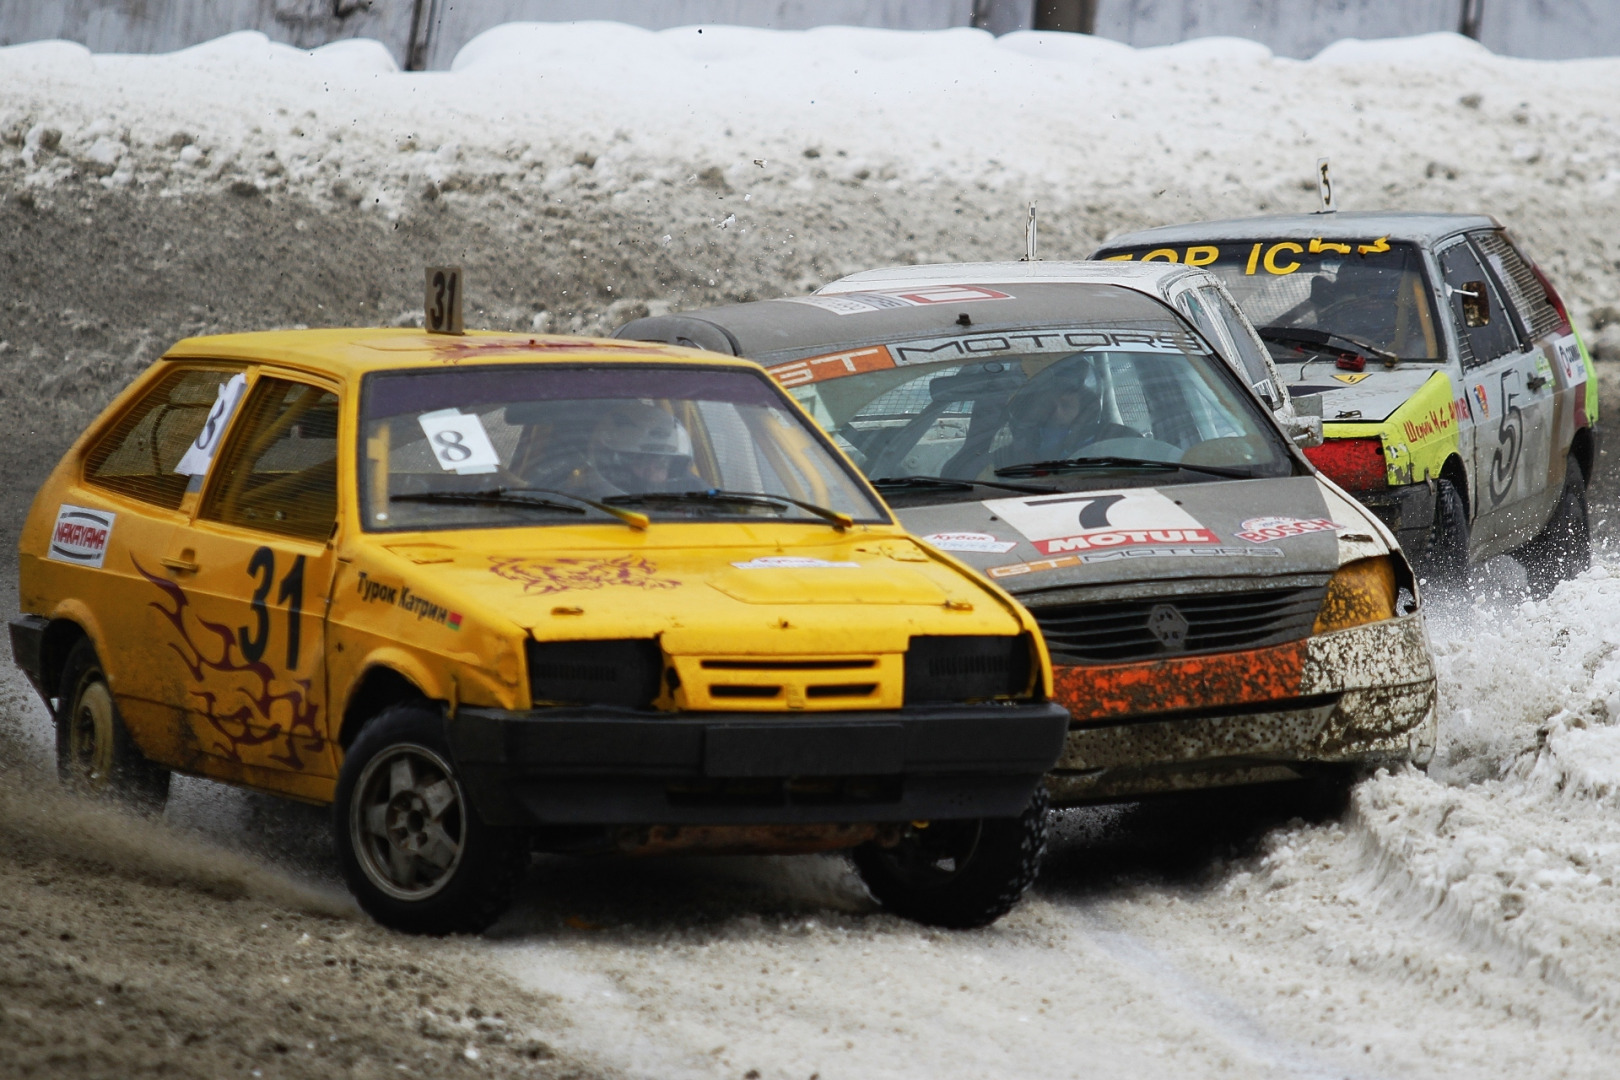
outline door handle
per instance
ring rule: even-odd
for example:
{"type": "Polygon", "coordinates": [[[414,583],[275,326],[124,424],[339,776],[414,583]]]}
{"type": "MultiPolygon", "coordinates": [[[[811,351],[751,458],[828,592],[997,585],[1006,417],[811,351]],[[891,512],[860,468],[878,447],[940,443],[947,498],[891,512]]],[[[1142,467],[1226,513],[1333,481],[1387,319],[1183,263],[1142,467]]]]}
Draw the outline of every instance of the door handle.
{"type": "Polygon", "coordinates": [[[1527,377],[1526,381],[1528,388],[1533,391],[1538,390],[1547,384],[1549,380],[1547,376],[1537,374],[1527,377]]]}
{"type": "Polygon", "coordinates": [[[160,561],[163,566],[178,573],[195,573],[200,569],[200,565],[195,561],[182,557],[163,557],[160,561]]]}

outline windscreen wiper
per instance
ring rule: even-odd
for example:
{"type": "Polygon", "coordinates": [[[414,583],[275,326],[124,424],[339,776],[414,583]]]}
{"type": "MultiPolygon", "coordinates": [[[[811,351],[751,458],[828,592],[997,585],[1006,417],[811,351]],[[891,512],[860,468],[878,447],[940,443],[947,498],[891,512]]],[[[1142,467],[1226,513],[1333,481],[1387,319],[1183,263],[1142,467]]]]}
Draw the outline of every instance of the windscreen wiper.
{"type": "Polygon", "coordinates": [[[1254,479],[1252,470],[1197,464],[1116,456],[1109,456],[1083,457],[1025,463],[998,468],[994,472],[999,476],[1025,476],[1067,471],[1076,471],[1094,468],[1150,468],[1168,471],[1186,470],[1237,479],[1254,479]]]}
{"type": "Polygon", "coordinates": [[[1044,494],[1055,493],[1057,489],[1043,485],[1016,484],[982,480],[951,479],[921,475],[910,475],[898,477],[885,477],[870,481],[880,492],[930,488],[940,490],[970,490],[975,487],[986,487],[1031,494],[1044,494]]]}
{"type": "Polygon", "coordinates": [[[605,497],[607,502],[618,504],[629,503],[682,502],[722,502],[763,507],[778,510],[785,510],[788,505],[796,506],[827,521],[841,531],[854,525],[854,519],[850,515],[778,493],[733,491],[724,489],[709,489],[704,491],[630,493],[605,497]]]}
{"type": "Polygon", "coordinates": [[[1304,345],[1319,349],[1328,346],[1331,341],[1339,341],[1349,345],[1366,358],[1373,358],[1392,366],[1401,362],[1402,358],[1393,352],[1349,336],[1332,331],[1300,327],[1268,326],[1257,328],[1258,335],[1265,341],[1286,344],[1304,345]]]}
{"type": "Polygon", "coordinates": [[[586,511],[579,506],[555,501],[542,496],[557,496],[600,511],[618,519],[635,529],[646,530],[651,520],[645,515],[584,497],[550,489],[496,487],[474,491],[435,491],[416,493],[403,493],[390,496],[390,501],[476,505],[501,505],[551,509],[583,515],[586,511]]]}

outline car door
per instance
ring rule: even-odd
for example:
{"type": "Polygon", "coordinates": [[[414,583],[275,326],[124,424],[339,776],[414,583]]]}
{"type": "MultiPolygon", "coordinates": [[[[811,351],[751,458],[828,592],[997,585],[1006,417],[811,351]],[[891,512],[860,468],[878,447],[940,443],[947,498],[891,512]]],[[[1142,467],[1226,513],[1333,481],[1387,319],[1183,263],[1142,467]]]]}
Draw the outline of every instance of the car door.
{"type": "Polygon", "coordinates": [[[329,740],[324,653],[326,612],[335,563],[333,542],[337,512],[339,390],[310,378],[258,369],[207,477],[194,520],[174,534],[163,563],[175,584],[163,622],[187,675],[183,705],[198,749],[205,755],[205,771],[225,779],[317,798],[328,796],[337,761],[329,740]]]}
{"type": "Polygon", "coordinates": [[[175,532],[185,526],[197,497],[182,462],[197,444],[212,445],[223,425],[228,387],[246,365],[223,362],[169,364],[107,430],[99,434],[84,455],[80,485],[68,489],[58,509],[49,558],[78,566],[88,585],[74,592],[90,598],[101,634],[98,644],[118,706],[136,742],[148,757],[175,768],[190,768],[189,738],[172,704],[178,684],[174,654],[149,630],[154,607],[163,604],[169,575],[161,563],[175,532]]]}
{"type": "Polygon", "coordinates": [[[1528,539],[1537,526],[1546,491],[1546,436],[1554,389],[1539,352],[1528,349],[1520,339],[1499,289],[1474,248],[1461,236],[1436,249],[1444,293],[1457,336],[1464,384],[1475,426],[1473,456],[1475,524],[1471,544],[1475,559],[1499,554],[1528,539]]]}

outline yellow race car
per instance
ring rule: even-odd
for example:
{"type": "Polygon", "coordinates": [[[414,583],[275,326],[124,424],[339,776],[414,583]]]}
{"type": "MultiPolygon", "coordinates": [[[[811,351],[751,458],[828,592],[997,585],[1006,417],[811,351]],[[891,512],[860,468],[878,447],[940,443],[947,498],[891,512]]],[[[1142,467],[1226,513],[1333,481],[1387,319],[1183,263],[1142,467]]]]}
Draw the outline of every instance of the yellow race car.
{"type": "Polygon", "coordinates": [[[20,541],[20,615],[11,621],[14,656],[53,711],[64,779],[160,805],[174,770],[331,806],[340,862],[361,905],[382,923],[416,933],[481,930],[513,897],[530,852],[810,851],[849,848],[873,896],[893,911],[940,925],[982,925],[1008,910],[1033,880],[1046,834],[1041,776],[1058,758],[1069,718],[1050,700],[1048,656],[1035,622],[1007,595],[932,548],[911,541],[860,474],[759,366],[707,353],[627,341],[366,329],[247,334],[183,340],[131,385],[79,439],[38,494],[20,541]]]}

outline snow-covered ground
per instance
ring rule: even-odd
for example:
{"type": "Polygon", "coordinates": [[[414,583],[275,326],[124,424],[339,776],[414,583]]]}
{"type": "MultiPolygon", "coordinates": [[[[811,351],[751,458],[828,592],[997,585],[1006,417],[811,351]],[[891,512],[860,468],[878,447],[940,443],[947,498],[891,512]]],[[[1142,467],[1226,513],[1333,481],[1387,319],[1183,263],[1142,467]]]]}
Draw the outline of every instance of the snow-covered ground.
{"type": "MultiPolygon", "coordinates": [[[[1018,254],[1024,200],[1040,202],[1047,254],[1075,255],[1122,229],[1208,216],[1314,208],[1313,162],[1331,156],[1344,206],[1495,212],[1535,250],[1603,347],[1620,350],[1620,59],[1551,63],[1500,59],[1454,36],[1336,45],[1309,62],[1275,59],[1255,44],[1221,39],[1145,51],[1068,35],[849,31],[778,33],[719,27],[658,32],[582,24],[505,27],[470,43],[450,73],[400,74],[379,46],[355,41],[304,54],[243,34],[167,57],[97,57],[60,42],[0,50],[0,419],[43,440],[36,456],[7,455],[0,502],[12,519],[76,427],[169,339],[199,330],[412,317],[424,258],[447,249],[479,265],[472,297],[489,325],[593,329],[654,305],[787,293],[874,263],[1018,254]]],[[[1343,815],[1302,821],[1260,799],[1066,814],[1033,899],[990,930],[946,935],[879,915],[837,858],[540,862],[520,906],[473,952],[562,1009],[569,1023],[551,1041],[606,1071],[641,1077],[1518,1077],[1612,1075],[1620,1013],[1620,660],[1620,556],[1600,512],[1601,564],[1539,604],[1522,599],[1511,565],[1484,568],[1474,596],[1434,615],[1441,676],[1442,746],[1431,770],[1365,781],[1343,815]]],[[[303,879],[334,882],[320,814],[195,781],[179,782],[168,821],[303,879]]],[[[0,758],[49,759],[44,713],[13,673],[0,688],[0,758]]]]}

